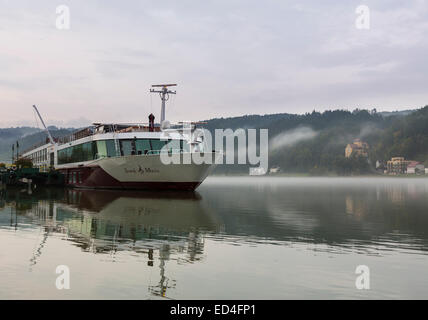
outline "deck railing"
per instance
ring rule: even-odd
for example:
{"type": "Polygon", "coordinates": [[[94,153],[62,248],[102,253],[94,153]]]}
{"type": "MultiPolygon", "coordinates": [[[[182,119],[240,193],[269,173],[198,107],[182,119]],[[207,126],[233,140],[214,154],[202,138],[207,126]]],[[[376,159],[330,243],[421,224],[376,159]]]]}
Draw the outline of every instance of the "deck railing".
{"type": "MultiPolygon", "coordinates": [[[[57,138],[53,138],[56,144],[61,145],[68,143],[87,137],[92,136],[96,134],[103,133],[115,133],[138,132],[149,132],[150,128],[148,123],[131,123],[127,124],[95,124],[95,126],[91,126],[77,131],[65,136],[57,138]],[[98,131],[100,127],[104,127],[103,131],[98,131]]],[[[47,144],[49,143],[48,138],[44,141],[34,145],[21,153],[24,154],[32,150],[47,144]]],[[[183,121],[178,123],[170,123],[170,129],[180,129],[183,125],[183,121]]],[[[158,124],[153,128],[155,132],[160,132],[161,128],[158,124]]],[[[199,123],[192,123],[191,122],[192,126],[199,123]]]]}

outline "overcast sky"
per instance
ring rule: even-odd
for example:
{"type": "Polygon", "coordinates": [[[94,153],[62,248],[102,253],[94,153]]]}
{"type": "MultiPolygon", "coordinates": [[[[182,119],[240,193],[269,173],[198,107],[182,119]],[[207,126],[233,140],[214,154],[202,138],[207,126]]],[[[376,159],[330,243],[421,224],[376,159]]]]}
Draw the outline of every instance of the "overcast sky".
{"type": "Polygon", "coordinates": [[[167,106],[167,120],[195,120],[251,114],[282,113],[299,113],[336,108],[376,108],[380,110],[396,110],[421,107],[428,104],[428,0],[397,1],[393,0],[347,1],[226,0],[134,1],[78,0],[68,1],[0,0],[0,126],[36,125],[31,105],[37,104],[48,125],[79,126],[98,121],[145,122],[151,110],[159,121],[160,99],[148,93],[151,84],[167,82],[178,83],[177,94],[167,106]],[[70,8],[70,30],[61,30],[56,28],[56,7],[63,4],[70,8]],[[370,29],[357,29],[355,22],[359,15],[354,11],[362,3],[370,8],[370,29]]]}

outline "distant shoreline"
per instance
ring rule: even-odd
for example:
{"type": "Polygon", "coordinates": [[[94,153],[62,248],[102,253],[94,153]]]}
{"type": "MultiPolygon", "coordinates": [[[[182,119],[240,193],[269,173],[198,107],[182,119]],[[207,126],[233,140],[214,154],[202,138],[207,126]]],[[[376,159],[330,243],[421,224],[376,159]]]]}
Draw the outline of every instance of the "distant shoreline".
{"type": "Polygon", "coordinates": [[[419,179],[424,178],[428,178],[428,175],[413,175],[415,174],[409,175],[405,174],[395,175],[373,174],[355,175],[321,175],[299,174],[287,174],[272,174],[264,175],[256,176],[258,175],[240,174],[218,174],[210,175],[209,177],[261,177],[284,178],[365,178],[415,178],[419,179]]]}

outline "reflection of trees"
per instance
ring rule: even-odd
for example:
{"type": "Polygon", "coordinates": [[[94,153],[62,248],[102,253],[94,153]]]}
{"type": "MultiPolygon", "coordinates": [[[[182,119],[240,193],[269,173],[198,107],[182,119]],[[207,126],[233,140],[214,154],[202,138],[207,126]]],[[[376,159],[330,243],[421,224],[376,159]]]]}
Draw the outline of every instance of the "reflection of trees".
{"type": "MultiPolygon", "coordinates": [[[[287,241],[321,243],[336,246],[351,245],[356,242],[369,242],[376,237],[388,237],[397,230],[401,230],[400,236],[404,242],[407,237],[418,237],[428,245],[428,216],[425,211],[428,206],[428,184],[421,180],[377,179],[371,178],[365,179],[286,178],[282,179],[270,179],[257,185],[253,184],[235,182],[233,185],[219,184],[211,187],[209,192],[203,194],[205,201],[209,202],[225,224],[224,234],[248,241],[287,241]]],[[[394,242],[398,240],[395,234],[394,242]]]]}

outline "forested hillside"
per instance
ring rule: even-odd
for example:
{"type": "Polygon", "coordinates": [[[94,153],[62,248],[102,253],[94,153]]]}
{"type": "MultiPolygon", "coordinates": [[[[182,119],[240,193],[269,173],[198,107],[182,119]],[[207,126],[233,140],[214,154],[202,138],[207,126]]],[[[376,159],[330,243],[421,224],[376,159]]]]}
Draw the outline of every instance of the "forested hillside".
{"type": "Polygon", "coordinates": [[[387,159],[393,156],[403,156],[407,159],[416,160],[424,163],[428,166],[428,106],[427,106],[407,116],[398,118],[389,126],[378,135],[373,135],[371,136],[373,147],[371,153],[372,158],[382,158],[387,159]]]}
{"type": "MultiPolygon", "coordinates": [[[[37,128],[21,127],[16,128],[12,128],[0,129],[0,162],[10,162],[12,154],[12,146],[18,141],[20,151],[23,151],[29,148],[46,140],[47,134],[43,131],[37,128]]],[[[61,129],[54,127],[49,127],[51,134],[55,137],[60,137],[68,134],[75,129],[61,129]]],[[[15,151],[16,154],[16,148],[15,151]]]]}
{"type": "MultiPolygon", "coordinates": [[[[339,110],[307,113],[302,115],[284,114],[260,116],[246,116],[237,118],[221,119],[215,119],[208,121],[206,128],[211,131],[215,128],[265,128],[269,129],[269,167],[280,167],[282,172],[289,173],[299,173],[315,175],[333,174],[344,175],[374,173],[376,160],[385,161],[394,156],[403,156],[407,159],[418,160],[424,162],[428,156],[428,107],[415,111],[410,111],[382,114],[375,111],[361,110],[357,109],[353,111],[339,110]],[[369,160],[357,157],[345,158],[345,146],[358,138],[370,144],[369,160]]],[[[248,166],[242,165],[220,166],[215,170],[216,174],[248,173],[248,166]]]]}

